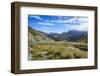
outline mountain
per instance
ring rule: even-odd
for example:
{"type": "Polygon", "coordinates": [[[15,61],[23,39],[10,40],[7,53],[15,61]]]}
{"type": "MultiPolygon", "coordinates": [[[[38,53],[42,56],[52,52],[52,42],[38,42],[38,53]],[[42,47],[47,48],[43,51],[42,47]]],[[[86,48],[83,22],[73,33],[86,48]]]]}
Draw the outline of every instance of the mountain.
{"type": "Polygon", "coordinates": [[[67,35],[68,41],[81,41],[86,38],[87,38],[88,35],[86,31],[82,31],[73,30],[69,31],[68,30],[67,35]]]}
{"type": "Polygon", "coordinates": [[[70,41],[77,42],[75,41],[87,42],[87,35],[88,37],[87,31],[83,31],[73,30],[69,30],[71,31],[60,33],[61,34],[57,33],[49,33],[47,36],[55,40],[56,41],[70,41]]]}
{"type": "Polygon", "coordinates": [[[56,33],[50,32],[52,33],[47,33],[40,31],[38,31],[30,27],[28,27],[28,42],[34,43],[38,42],[42,43],[41,42],[45,43],[46,41],[46,43],[49,42],[62,41],[66,41],[79,42],[87,42],[88,40],[87,41],[88,37],[87,39],[88,35],[88,32],[86,31],[70,30],[68,32],[56,33]]]}
{"type": "Polygon", "coordinates": [[[42,43],[47,42],[54,42],[54,40],[46,36],[44,33],[37,31],[34,29],[30,27],[28,27],[28,42],[34,43],[37,42],[44,42],[42,43]]]}
{"type": "Polygon", "coordinates": [[[47,37],[51,38],[56,41],[61,41],[62,36],[61,38],[60,35],[61,34],[55,33],[51,33],[53,32],[49,33],[48,32],[47,37]]]}
{"type": "Polygon", "coordinates": [[[88,41],[88,40],[87,36],[83,36],[85,37],[80,38],[78,41],[87,43],[88,41]]]}

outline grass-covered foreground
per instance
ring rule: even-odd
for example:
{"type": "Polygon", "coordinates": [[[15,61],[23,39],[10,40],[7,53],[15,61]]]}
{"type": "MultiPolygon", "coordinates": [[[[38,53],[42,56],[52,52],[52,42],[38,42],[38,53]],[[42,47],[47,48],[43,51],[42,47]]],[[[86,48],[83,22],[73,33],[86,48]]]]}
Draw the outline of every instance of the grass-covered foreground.
{"type": "Polygon", "coordinates": [[[74,59],[83,58],[87,58],[88,54],[87,47],[87,43],[78,43],[70,42],[66,43],[68,42],[64,43],[57,42],[55,43],[36,43],[32,45],[28,48],[29,52],[29,54],[30,54],[32,55],[28,56],[32,58],[28,60],[45,60],[50,59],[48,60],[53,59],[74,59]]]}

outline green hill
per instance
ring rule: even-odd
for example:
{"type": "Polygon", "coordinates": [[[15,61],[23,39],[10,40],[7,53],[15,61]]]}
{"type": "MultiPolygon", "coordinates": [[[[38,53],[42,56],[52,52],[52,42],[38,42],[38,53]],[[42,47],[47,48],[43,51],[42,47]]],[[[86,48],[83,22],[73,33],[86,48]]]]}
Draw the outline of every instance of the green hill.
{"type": "Polygon", "coordinates": [[[37,31],[34,29],[30,27],[28,27],[28,42],[35,43],[45,43],[56,42],[54,40],[48,37],[44,34],[38,31],[37,31]]]}

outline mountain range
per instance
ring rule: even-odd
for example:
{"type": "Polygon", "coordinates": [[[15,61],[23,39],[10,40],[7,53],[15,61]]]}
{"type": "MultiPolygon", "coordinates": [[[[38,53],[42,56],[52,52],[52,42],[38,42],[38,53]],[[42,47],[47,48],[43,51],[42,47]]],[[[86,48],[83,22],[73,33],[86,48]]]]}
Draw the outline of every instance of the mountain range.
{"type": "Polygon", "coordinates": [[[28,27],[28,41],[31,42],[52,42],[59,41],[72,42],[87,42],[88,37],[87,39],[88,36],[88,32],[86,31],[72,30],[67,31],[69,32],[56,33],[50,32],[52,33],[47,33],[40,31],[38,31],[30,27],[28,27]]]}
{"type": "Polygon", "coordinates": [[[60,33],[48,33],[47,36],[55,40],[56,41],[73,41],[74,42],[79,41],[83,41],[87,42],[87,38],[88,34],[87,31],[81,31],[75,30],[71,30],[67,32],[63,32],[59,34],[60,33]]]}

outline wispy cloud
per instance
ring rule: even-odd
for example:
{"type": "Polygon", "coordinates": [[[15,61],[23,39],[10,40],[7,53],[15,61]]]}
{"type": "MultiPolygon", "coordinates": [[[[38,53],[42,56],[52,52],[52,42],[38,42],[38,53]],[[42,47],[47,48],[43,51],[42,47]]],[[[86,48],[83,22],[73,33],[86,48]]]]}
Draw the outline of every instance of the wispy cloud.
{"type": "Polygon", "coordinates": [[[54,20],[46,20],[46,22],[53,23],[68,24],[73,25],[80,25],[82,23],[87,23],[87,17],[79,17],[75,16],[77,17],[66,18],[68,17],[58,17],[58,19],[54,20]]]}
{"type": "Polygon", "coordinates": [[[46,20],[46,22],[54,23],[58,23],[62,24],[69,23],[68,19],[69,20],[72,19],[64,16],[58,16],[58,18],[54,20],[46,20]]]}
{"type": "Polygon", "coordinates": [[[80,25],[77,29],[83,31],[88,31],[88,23],[84,23],[80,25]]]}
{"type": "Polygon", "coordinates": [[[42,22],[37,23],[40,25],[49,26],[54,26],[54,24],[52,23],[42,22]]]}
{"type": "Polygon", "coordinates": [[[88,31],[88,24],[80,24],[82,25],[77,25],[73,26],[69,25],[65,25],[67,29],[72,30],[77,30],[84,31],[88,31]]]}
{"type": "Polygon", "coordinates": [[[78,30],[85,31],[89,30],[88,29],[88,18],[86,17],[75,17],[69,20],[67,21],[73,24],[69,25],[71,24],[66,24],[64,25],[66,28],[78,30]]]}
{"type": "Polygon", "coordinates": [[[30,16],[30,17],[40,20],[41,20],[43,19],[39,16],[38,16],[32,15],[34,16],[30,16]]]}
{"type": "Polygon", "coordinates": [[[88,31],[88,17],[74,16],[52,16],[40,15],[36,16],[38,15],[32,15],[30,16],[29,17],[29,24],[36,29],[41,31],[48,32],[66,32],[70,30],[77,30],[84,31],[88,31]]]}

